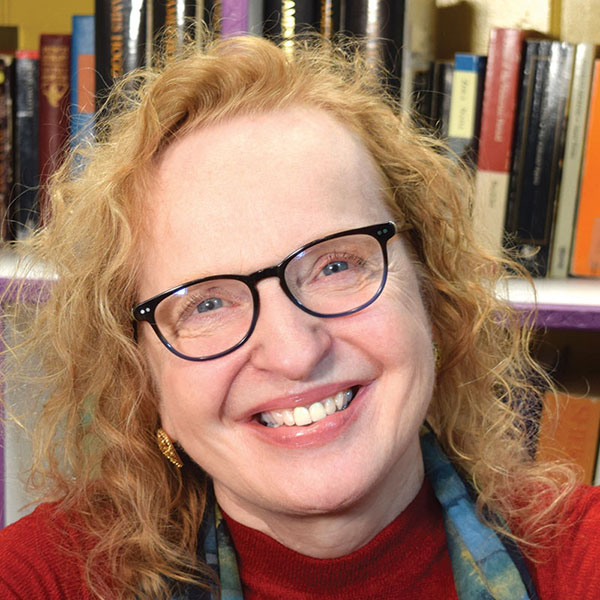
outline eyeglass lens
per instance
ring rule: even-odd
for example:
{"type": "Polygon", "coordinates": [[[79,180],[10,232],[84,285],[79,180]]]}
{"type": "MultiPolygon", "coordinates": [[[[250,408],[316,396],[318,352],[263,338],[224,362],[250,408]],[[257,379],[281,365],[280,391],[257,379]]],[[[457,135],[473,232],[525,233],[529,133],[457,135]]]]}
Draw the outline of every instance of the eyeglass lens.
{"type": "MultiPolygon", "coordinates": [[[[384,256],[379,241],[367,234],[355,234],[323,241],[304,250],[293,257],[285,267],[284,280],[289,293],[299,307],[325,317],[348,313],[369,303],[378,292],[384,276],[384,256]]],[[[223,278],[204,281],[179,290],[166,298],[156,307],[155,321],[164,338],[180,353],[188,357],[203,358],[226,352],[244,339],[252,327],[256,310],[251,289],[242,280],[223,278]]]]}

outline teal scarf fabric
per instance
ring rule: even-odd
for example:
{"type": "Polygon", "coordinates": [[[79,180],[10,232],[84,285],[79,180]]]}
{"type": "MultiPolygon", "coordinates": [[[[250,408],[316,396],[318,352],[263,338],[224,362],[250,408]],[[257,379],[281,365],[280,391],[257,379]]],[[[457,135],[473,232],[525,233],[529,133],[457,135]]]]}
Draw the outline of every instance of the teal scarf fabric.
{"type": "MultiPolygon", "coordinates": [[[[445,528],[456,589],[459,600],[537,600],[522,557],[515,546],[506,541],[502,541],[496,533],[477,518],[474,502],[465,484],[441,448],[431,431],[424,428],[421,434],[421,442],[426,474],[442,507],[445,528]]],[[[234,548],[221,512],[215,502],[214,509],[207,516],[207,526],[204,538],[204,551],[207,562],[220,575],[222,600],[244,600],[234,548]]],[[[209,600],[205,594],[189,589],[178,600],[209,600]]]]}

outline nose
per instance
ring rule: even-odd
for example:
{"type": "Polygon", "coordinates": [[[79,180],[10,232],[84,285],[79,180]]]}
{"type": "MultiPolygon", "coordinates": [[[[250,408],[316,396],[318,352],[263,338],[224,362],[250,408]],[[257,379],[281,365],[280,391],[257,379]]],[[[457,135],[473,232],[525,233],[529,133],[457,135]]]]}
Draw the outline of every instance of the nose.
{"type": "Polygon", "coordinates": [[[262,281],[258,286],[260,297],[260,311],[256,327],[249,341],[252,346],[250,360],[255,368],[275,373],[290,380],[297,381],[309,379],[328,354],[332,345],[332,338],[327,329],[325,319],[312,316],[295,306],[285,294],[276,279],[262,281]]]}

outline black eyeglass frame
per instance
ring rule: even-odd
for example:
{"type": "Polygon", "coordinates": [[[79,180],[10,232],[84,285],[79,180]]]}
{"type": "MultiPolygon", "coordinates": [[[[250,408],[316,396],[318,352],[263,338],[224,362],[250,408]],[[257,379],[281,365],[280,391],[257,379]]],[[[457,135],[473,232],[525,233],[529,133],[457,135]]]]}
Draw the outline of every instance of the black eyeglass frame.
{"type": "Polygon", "coordinates": [[[283,291],[293,304],[310,315],[322,318],[335,318],[349,315],[361,311],[373,303],[381,294],[387,281],[388,265],[387,242],[396,234],[409,228],[398,228],[394,222],[391,221],[344,231],[333,234],[314,240],[291,253],[278,264],[273,266],[261,269],[248,275],[228,274],[221,274],[197,279],[178,285],[136,305],[132,310],[133,323],[137,337],[137,322],[148,322],[162,343],[175,355],[185,360],[200,362],[217,359],[234,351],[244,344],[251,336],[255,328],[260,310],[260,299],[256,285],[262,280],[273,277],[277,277],[283,291]],[[369,235],[378,241],[383,254],[383,272],[380,284],[376,292],[370,300],[350,310],[332,314],[325,314],[314,311],[302,304],[292,293],[288,286],[284,276],[285,270],[288,264],[301,253],[318,244],[334,239],[358,234],[369,235]],[[156,307],[165,299],[183,289],[203,282],[223,279],[230,279],[240,281],[250,289],[253,301],[253,316],[247,332],[240,341],[230,348],[216,354],[203,357],[194,357],[186,355],[177,350],[165,337],[156,323],[155,316],[156,307]]]}

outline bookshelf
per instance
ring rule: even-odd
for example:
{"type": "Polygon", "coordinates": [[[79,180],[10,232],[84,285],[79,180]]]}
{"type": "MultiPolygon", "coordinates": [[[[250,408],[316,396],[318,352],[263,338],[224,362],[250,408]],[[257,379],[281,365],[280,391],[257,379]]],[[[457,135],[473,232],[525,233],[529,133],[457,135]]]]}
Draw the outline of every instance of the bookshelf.
{"type": "MultiPolygon", "coordinates": [[[[532,315],[538,328],[541,345],[551,350],[558,364],[556,371],[567,381],[574,375],[581,375],[590,381],[592,391],[600,394],[600,383],[593,376],[600,361],[595,362],[600,352],[600,280],[568,279],[545,279],[536,281],[533,290],[523,281],[512,280],[497,292],[506,298],[525,315],[532,315]]],[[[437,17],[436,54],[438,58],[451,58],[456,51],[486,54],[490,28],[496,26],[533,29],[574,42],[589,41],[600,44],[600,12],[590,0],[529,0],[524,8],[522,0],[506,0],[500,3],[493,0],[437,0],[437,17]]],[[[93,0],[61,0],[57,2],[40,2],[36,0],[6,0],[0,4],[0,25],[19,25],[19,49],[38,48],[40,33],[64,33],[70,31],[72,14],[93,14],[95,6],[93,0]]],[[[0,292],[4,290],[11,277],[18,273],[15,255],[5,251],[0,254],[0,292]]],[[[43,268],[27,274],[33,281],[33,287],[54,276],[43,268]]],[[[4,501],[0,495],[0,506],[4,501]]]]}

